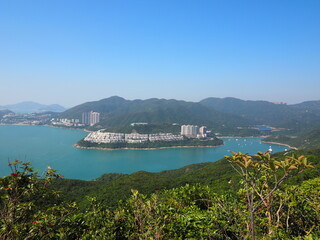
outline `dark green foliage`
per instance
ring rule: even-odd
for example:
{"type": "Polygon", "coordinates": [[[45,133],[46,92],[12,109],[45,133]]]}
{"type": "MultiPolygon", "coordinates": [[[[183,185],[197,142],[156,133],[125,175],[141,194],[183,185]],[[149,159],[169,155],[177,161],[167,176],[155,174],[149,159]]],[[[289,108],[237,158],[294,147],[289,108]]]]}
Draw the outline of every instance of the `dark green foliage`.
{"type": "MultiPolygon", "coordinates": [[[[230,165],[225,159],[216,162],[210,163],[193,164],[179,169],[163,171],[158,173],[152,173],[143,171],[128,175],[121,176],[120,178],[105,184],[95,181],[63,180],[59,179],[64,185],[57,186],[57,190],[62,190],[64,198],[69,200],[76,201],[83,207],[88,206],[88,201],[83,197],[89,195],[96,198],[107,206],[116,206],[119,199],[124,200],[131,195],[131,189],[136,189],[140,192],[148,195],[158,190],[174,188],[182,186],[186,184],[193,184],[200,183],[204,185],[210,185],[215,192],[221,194],[228,191],[235,192],[240,186],[240,177],[234,171],[230,165]]],[[[286,184],[299,184],[305,180],[320,177],[320,150],[314,150],[312,151],[297,151],[297,155],[304,155],[308,157],[313,164],[315,168],[309,169],[298,175],[291,178],[286,184]]],[[[278,153],[274,155],[282,159],[285,153],[278,153]]]]}
{"type": "MultiPolygon", "coordinates": [[[[93,181],[83,181],[54,179],[57,175],[55,171],[49,170],[45,179],[39,179],[36,173],[27,164],[19,171],[19,162],[12,163],[13,172],[10,176],[0,179],[0,203],[1,207],[0,216],[0,239],[7,239],[244,239],[248,234],[248,226],[246,202],[240,180],[225,159],[214,163],[195,164],[179,169],[157,173],[139,172],[130,175],[114,174],[107,174],[93,181]],[[82,188],[90,194],[86,208],[80,208],[74,203],[67,203],[58,197],[57,192],[51,190],[57,187],[64,190],[59,194],[63,196],[73,190],[77,191],[82,188]],[[114,200],[112,211],[107,207],[114,200]],[[140,193],[131,189],[140,189],[140,193]]],[[[303,176],[306,180],[296,180],[274,192],[274,199],[271,211],[277,215],[272,234],[267,234],[267,218],[263,207],[257,210],[256,227],[257,239],[303,239],[307,236],[313,239],[320,235],[319,222],[320,181],[319,177],[320,171],[317,170],[311,174],[303,176]]],[[[297,151],[297,155],[303,154],[308,156],[309,161],[314,162],[315,169],[319,169],[319,162],[320,150],[315,151],[297,151]]],[[[289,153],[278,153],[273,156],[281,160],[289,153]]],[[[84,198],[83,191],[79,197],[84,198]]]]}
{"type": "Polygon", "coordinates": [[[101,122],[91,129],[123,126],[127,126],[134,122],[163,123],[171,123],[188,124],[205,125],[209,127],[217,127],[225,125],[226,127],[251,126],[256,122],[240,117],[236,117],[233,115],[220,112],[213,109],[197,103],[183,101],[159,99],[135,100],[131,101],[118,97],[112,97],[98,101],[85,103],[68,110],[61,114],[61,117],[66,118],[81,118],[81,113],[93,110],[101,113],[101,122]]]}
{"type": "Polygon", "coordinates": [[[104,174],[100,177],[94,180],[90,181],[79,180],[69,179],[54,179],[51,184],[50,189],[53,189],[58,190],[63,193],[61,196],[62,199],[66,201],[71,201],[71,202],[75,201],[79,202],[84,201],[86,196],[93,192],[94,192],[113,181],[114,181],[124,176],[126,176],[126,174],[113,173],[107,173],[109,174],[104,174]]]}
{"type": "Polygon", "coordinates": [[[235,136],[258,136],[258,132],[249,128],[237,129],[237,127],[250,127],[259,124],[264,124],[287,129],[285,134],[294,134],[306,132],[306,130],[311,131],[314,127],[319,126],[320,112],[320,101],[312,101],[294,105],[276,104],[265,101],[246,101],[234,98],[208,98],[203,100],[198,103],[182,101],[159,99],[135,100],[131,101],[118,97],[110,97],[99,101],[84,103],[68,110],[61,114],[61,118],[77,118],[81,119],[81,113],[93,110],[101,113],[101,122],[95,126],[89,128],[93,130],[104,128],[128,126],[132,122],[145,122],[158,124],[167,123],[192,124],[205,125],[214,131],[223,134],[235,136]]]}
{"type": "Polygon", "coordinates": [[[133,126],[129,125],[122,127],[114,127],[105,129],[105,132],[109,132],[126,133],[133,133],[148,134],[165,133],[180,134],[181,129],[181,125],[177,125],[162,123],[164,124],[153,124],[141,125],[137,125],[133,126]]]}
{"type": "MultiPolygon", "coordinates": [[[[259,130],[245,127],[246,128],[234,128],[223,126],[218,127],[218,126],[212,129],[215,132],[213,133],[218,133],[222,136],[239,137],[257,137],[262,135],[262,134],[259,130]]],[[[219,135],[216,136],[219,137],[219,135]]]]}
{"type": "Polygon", "coordinates": [[[282,135],[274,135],[264,139],[263,141],[275,142],[287,144],[293,147],[301,148],[306,149],[315,149],[320,148],[320,128],[316,128],[306,133],[303,133],[296,136],[282,135]]]}
{"type": "Polygon", "coordinates": [[[214,190],[219,193],[222,193],[229,190],[236,190],[239,186],[239,178],[234,172],[229,163],[225,160],[221,160],[213,163],[207,163],[193,164],[179,169],[163,171],[158,173],[153,173],[142,171],[127,175],[122,175],[110,182],[102,182],[98,180],[88,181],[65,179],[59,179],[53,182],[53,185],[56,190],[62,191],[62,195],[63,199],[71,201],[77,201],[81,207],[88,206],[88,202],[85,198],[86,194],[96,198],[100,201],[103,201],[106,206],[116,206],[119,200],[124,200],[131,195],[131,189],[136,189],[140,192],[148,195],[158,190],[183,186],[186,184],[193,184],[200,183],[206,185],[211,185],[214,190]]]}
{"type": "Polygon", "coordinates": [[[208,98],[201,101],[200,103],[208,107],[210,107],[222,112],[236,115],[247,119],[251,119],[262,124],[291,129],[294,133],[302,131],[306,128],[314,127],[319,124],[320,114],[320,101],[312,101],[294,105],[276,104],[265,101],[246,101],[234,98],[208,98]]]}

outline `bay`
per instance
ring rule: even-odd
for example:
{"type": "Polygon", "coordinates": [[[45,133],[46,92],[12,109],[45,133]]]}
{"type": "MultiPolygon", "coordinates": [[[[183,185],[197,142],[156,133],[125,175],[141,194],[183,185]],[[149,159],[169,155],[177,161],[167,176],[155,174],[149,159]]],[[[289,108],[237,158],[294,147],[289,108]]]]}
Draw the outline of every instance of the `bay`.
{"type": "Polygon", "coordinates": [[[31,162],[32,166],[41,173],[49,166],[56,170],[67,178],[89,180],[94,179],[105,173],[131,173],[143,170],[146,171],[155,172],[179,168],[189,164],[216,161],[224,157],[224,155],[230,155],[230,151],[249,153],[254,154],[259,151],[266,152],[271,145],[273,152],[284,151],[287,147],[279,145],[260,143],[261,138],[223,138],[225,145],[211,148],[181,148],[149,150],[123,150],[107,151],[83,149],[79,149],[72,147],[76,142],[86,136],[86,132],[79,130],[55,128],[44,126],[0,125],[0,176],[4,176],[10,174],[10,170],[8,166],[8,161],[20,160],[31,162]]]}

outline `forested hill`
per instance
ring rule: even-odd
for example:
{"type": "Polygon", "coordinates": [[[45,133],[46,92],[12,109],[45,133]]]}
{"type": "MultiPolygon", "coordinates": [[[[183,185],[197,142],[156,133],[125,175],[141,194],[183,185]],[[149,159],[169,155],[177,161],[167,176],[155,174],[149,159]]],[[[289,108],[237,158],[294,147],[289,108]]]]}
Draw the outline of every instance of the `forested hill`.
{"type": "Polygon", "coordinates": [[[145,100],[128,100],[115,96],[98,101],[90,102],[79,105],[68,110],[61,114],[61,117],[70,118],[81,118],[82,112],[91,111],[96,111],[101,113],[101,121],[98,126],[105,127],[125,126],[133,122],[164,123],[197,124],[200,125],[207,125],[208,127],[219,126],[223,125],[228,127],[249,126],[256,124],[257,122],[227,113],[223,113],[212,108],[198,103],[174,100],[158,99],[154,98],[145,100]]]}
{"type": "Polygon", "coordinates": [[[217,162],[190,165],[180,169],[155,173],[141,171],[129,175],[119,174],[107,174],[93,181],[58,179],[62,176],[50,169],[44,173],[42,178],[26,163],[15,161],[9,164],[13,172],[8,176],[0,178],[0,239],[317,239],[320,233],[319,223],[320,177],[319,150],[281,152],[271,156],[267,153],[252,157],[239,153],[217,162]],[[253,228],[247,226],[251,220],[253,228]],[[271,201],[264,201],[267,197],[271,201]],[[235,169],[242,170],[237,173],[235,169]],[[253,234],[257,237],[250,238],[253,234]],[[233,167],[229,166],[232,161],[233,167]]]}
{"type": "Polygon", "coordinates": [[[208,98],[198,102],[190,102],[171,99],[170,100],[153,98],[145,100],[127,100],[120,97],[114,96],[102,100],[84,103],[67,110],[60,115],[64,118],[76,118],[81,119],[82,113],[89,111],[96,111],[101,113],[101,121],[95,128],[101,128],[126,126],[134,122],[163,123],[195,124],[200,125],[205,125],[222,133],[227,133],[236,132],[237,127],[248,127],[260,124],[264,124],[276,127],[290,129],[292,134],[300,133],[313,130],[320,122],[320,101],[310,101],[292,105],[271,103],[266,101],[249,101],[233,98],[208,98]]]}
{"type": "Polygon", "coordinates": [[[231,113],[235,115],[240,116],[244,118],[251,119],[260,123],[283,128],[293,129],[297,132],[307,127],[312,127],[317,125],[320,121],[320,101],[311,101],[293,105],[281,104],[277,104],[265,101],[253,101],[249,100],[247,101],[235,98],[227,98],[208,98],[199,102],[207,107],[211,107],[219,111],[226,113],[231,113]]]}
{"type": "Polygon", "coordinates": [[[277,135],[273,135],[269,137],[264,139],[264,141],[271,142],[275,142],[287,144],[293,147],[305,149],[319,149],[320,147],[320,127],[319,127],[312,130],[304,132],[295,136],[285,135],[281,134],[277,135]]]}
{"type": "MultiPolygon", "coordinates": [[[[106,174],[95,180],[91,181],[64,179],[60,179],[54,182],[54,188],[63,192],[65,200],[77,201],[83,207],[87,207],[88,202],[84,196],[88,195],[94,198],[108,206],[116,206],[119,200],[126,200],[131,194],[131,189],[135,189],[144,194],[150,194],[158,190],[169,189],[183,186],[186,184],[194,184],[199,183],[205,185],[210,185],[216,193],[222,193],[228,191],[234,191],[239,188],[240,184],[239,182],[240,178],[226,159],[223,159],[212,163],[202,163],[189,165],[179,169],[165,171],[154,173],[143,171],[136,172],[128,175],[122,174],[106,174]]],[[[300,181],[316,177],[320,177],[320,163],[319,159],[320,155],[320,150],[300,150],[298,151],[292,151],[299,155],[305,154],[309,159],[314,164],[315,168],[309,170],[297,177],[291,179],[290,183],[296,184],[300,181]]],[[[273,155],[282,159],[285,156],[283,152],[273,155]]]]}

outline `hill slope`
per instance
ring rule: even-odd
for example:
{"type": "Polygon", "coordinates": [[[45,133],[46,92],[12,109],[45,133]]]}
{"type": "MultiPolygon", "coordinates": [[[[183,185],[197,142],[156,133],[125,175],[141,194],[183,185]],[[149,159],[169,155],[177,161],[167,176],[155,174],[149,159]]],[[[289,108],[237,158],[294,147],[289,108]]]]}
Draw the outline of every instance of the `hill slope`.
{"type": "Polygon", "coordinates": [[[255,124],[255,121],[249,120],[229,114],[220,112],[208,107],[202,105],[198,103],[174,100],[159,99],[135,100],[130,101],[119,97],[111,97],[98,101],[85,103],[72,108],[61,114],[61,117],[72,118],[81,118],[82,112],[89,111],[96,111],[101,113],[101,121],[99,124],[100,127],[108,127],[125,126],[133,122],[164,123],[172,123],[191,124],[206,125],[209,127],[215,127],[218,125],[225,125],[230,127],[241,126],[249,126],[255,124]]]}
{"type": "Polygon", "coordinates": [[[274,126],[292,129],[296,132],[300,131],[304,128],[314,126],[320,122],[320,101],[312,101],[294,105],[279,104],[275,104],[270,102],[264,101],[247,101],[234,98],[208,98],[201,101],[200,103],[208,107],[211,107],[219,111],[226,113],[232,114],[243,117],[243,118],[252,119],[260,123],[274,126]]]}
{"type": "Polygon", "coordinates": [[[305,149],[313,149],[320,148],[320,128],[316,128],[312,130],[305,133],[300,134],[296,136],[280,135],[275,135],[264,139],[264,141],[271,142],[275,142],[287,144],[293,147],[305,149]]]}
{"type": "MultiPolygon", "coordinates": [[[[218,193],[238,189],[239,185],[239,176],[225,159],[210,163],[202,163],[189,165],[179,169],[163,171],[157,173],[153,173],[142,171],[127,175],[107,174],[96,180],[92,181],[71,180],[67,179],[60,179],[55,183],[55,187],[59,190],[63,190],[65,198],[69,200],[78,201],[83,208],[89,203],[83,198],[87,195],[94,197],[108,206],[116,206],[119,200],[126,200],[131,194],[131,189],[135,189],[144,194],[150,194],[158,190],[169,189],[182,186],[186,184],[194,184],[199,183],[212,186],[213,190],[218,193]]],[[[304,180],[320,176],[320,164],[319,160],[320,154],[320,150],[306,150],[294,151],[298,155],[306,155],[316,168],[309,169],[297,177],[293,177],[289,182],[295,184],[304,180]]],[[[282,158],[285,153],[276,153],[275,156],[282,158]]]]}

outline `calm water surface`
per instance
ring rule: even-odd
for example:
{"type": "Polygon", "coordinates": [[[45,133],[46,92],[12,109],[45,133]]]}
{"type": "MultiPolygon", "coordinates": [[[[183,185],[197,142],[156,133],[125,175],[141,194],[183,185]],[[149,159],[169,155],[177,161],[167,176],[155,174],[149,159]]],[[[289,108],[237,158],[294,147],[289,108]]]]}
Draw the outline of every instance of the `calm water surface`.
{"type": "MultiPolygon", "coordinates": [[[[220,160],[225,155],[230,155],[229,150],[243,152],[253,154],[259,151],[268,151],[270,144],[265,144],[260,142],[261,138],[246,138],[236,139],[234,138],[224,139],[225,145],[212,148],[184,148],[170,149],[148,150],[125,150],[109,151],[78,149],[74,148],[72,145],[88,134],[80,130],[63,129],[40,126],[26,126],[0,125],[0,177],[9,174],[8,160],[12,161],[16,159],[30,161],[36,170],[44,171],[49,165],[56,169],[67,178],[81,179],[88,180],[96,178],[105,173],[115,172],[120,173],[130,173],[142,170],[153,172],[178,168],[182,167],[189,164],[220,160]]],[[[272,145],[273,152],[283,151],[288,147],[277,145],[272,145]]]]}

